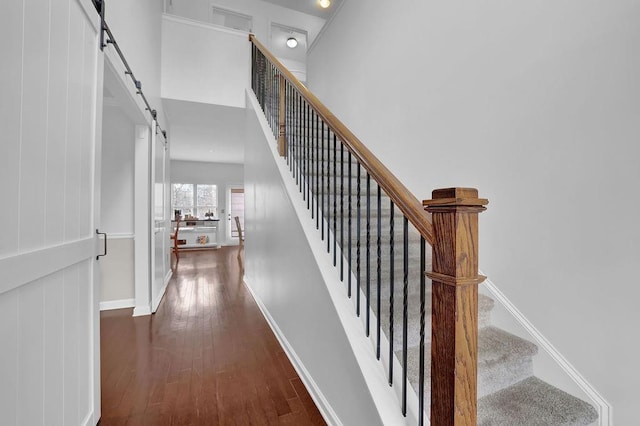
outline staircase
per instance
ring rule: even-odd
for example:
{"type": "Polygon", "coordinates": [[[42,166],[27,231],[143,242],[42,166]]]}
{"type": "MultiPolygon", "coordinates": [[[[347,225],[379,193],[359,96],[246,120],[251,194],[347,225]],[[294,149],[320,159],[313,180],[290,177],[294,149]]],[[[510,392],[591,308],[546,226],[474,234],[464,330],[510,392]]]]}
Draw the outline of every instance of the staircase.
{"type": "MultiPolygon", "coordinates": [[[[423,271],[431,271],[431,250],[427,245],[424,258],[421,249],[429,233],[423,209],[416,207],[417,200],[404,189],[389,197],[376,181],[384,178],[395,179],[349,131],[324,123],[334,117],[325,109],[320,115],[312,105],[320,102],[292,77],[255,38],[249,37],[253,43],[252,58],[253,63],[252,86],[278,141],[280,154],[284,156],[318,229],[349,296],[354,300],[357,314],[363,318],[367,335],[371,338],[382,367],[386,341],[390,352],[386,368],[390,383],[402,386],[401,409],[406,413],[406,401],[417,396],[424,409],[418,411],[418,424],[425,423],[421,411],[429,418],[431,363],[432,284],[427,278],[421,295],[423,271]],[[424,363],[420,360],[421,328],[424,324],[424,363]],[[404,213],[394,206],[392,199],[406,204],[404,213]],[[350,148],[344,143],[344,133],[351,135],[350,148]],[[383,170],[372,177],[367,170],[383,170]],[[389,371],[400,366],[402,375],[389,371]],[[415,394],[405,390],[408,382],[415,394]],[[359,146],[367,153],[356,152],[359,146]]],[[[597,411],[589,404],[535,377],[532,360],[539,350],[535,344],[491,325],[491,315],[495,301],[479,293],[478,297],[477,398],[477,425],[593,425],[598,421],[597,411]]],[[[473,403],[464,408],[466,415],[460,416],[455,402],[455,409],[447,414],[451,419],[470,415],[456,424],[476,424],[476,408],[473,403]]],[[[438,278],[439,287],[432,290],[442,295],[443,279],[478,280],[464,275],[453,277],[441,274],[438,278]]],[[[459,211],[482,211],[482,203],[473,208],[461,203],[459,211]]],[[[404,188],[398,181],[381,186],[404,188]]],[[[473,389],[476,378],[474,373],[468,385],[473,389]]],[[[475,362],[475,354],[470,354],[469,363],[475,362]]],[[[436,401],[441,402],[444,396],[440,393],[436,401]]],[[[433,316],[441,315],[442,309],[433,316]]]]}
{"type": "MultiPolygon", "coordinates": [[[[370,191],[367,191],[366,171],[361,170],[359,181],[357,177],[358,164],[351,164],[351,193],[348,192],[348,153],[338,146],[334,158],[333,141],[325,138],[318,144],[325,147],[324,162],[317,159],[309,163],[309,180],[313,203],[324,204],[325,234],[330,230],[329,246],[332,253],[334,217],[336,228],[336,245],[344,250],[344,257],[348,257],[349,247],[346,240],[340,241],[341,230],[344,224],[344,236],[348,235],[348,199],[350,194],[353,214],[351,226],[352,242],[351,246],[352,260],[356,255],[359,235],[361,258],[361,315],[366,315],[366,202],[366,194],[370,193],[370,288],[369,299],[372,312],[370,330],[375,335],[375,323],[374,316],[377,311],[377,221],[380,216],[381,262],[381,303],[380,328],[388,340],[391,321],[390,300],[393,300],[395,320],[393,326],[393,350],[398,360],[403,358],[402,328],[401,315],[403,311],[403,262],[401,250],[394,251],[394,288],[391,292],[391,255],[389,249],[391,237],[391,199],[381,190],[380,213],[377,208],[377,184],[370,179],[370,191]],[[358,180],[360,184],[360,234],[357,233],[357,196],[358,180]],[[345,199],[341,210],[340,201],[341,183],[345,199]],[[336,201],[336,215],[333,214],[334,194],[336,201]],[[337,179],[332,178],[335,163],[337,179]],[[325,177],[322,183],[322,169],[325,177]]],[[[495,301],[480,293],[478,302],[479,312],[478,358],[478,425],[490,426],[499,425],[554,425],[573,426],[594,424],[598,418],[597,411],[589,404],[535,377],[533,373],[533,358],[539,350],[535,344],[491,325],[491,313],[495,301]]],[[[410,227],[409,248],[407,355],[407,377],[414,391],[418,393],[419,333],[419,247],[420,235],[410,227]]],[[[395,243],[402,241],[402,215],[394,208],[393,218],[395,243]]],[[[426,303],[426,357],[430,357],[431,329],[430,304],[426,303]]],[[[430,362],[425,362],[426,371],[425,386],[425,400],[430,401],[430,362]]],[[[351,271],[354,275],[352,297],[357,297],[357,262],[353,259],[351,271]]],[[[427,249],[426,269],[431,270],[431,251],[427,249]]],[[[296,135],[300,130],[291,128],[290,144],[297,139],[296,135]]],[[[427,280],[426,300],[431,301],[430,281],[427,280]]],[[[346,286],[348,279],[345,273],[343,280],[346,286]]],[[[336,262],[338,267],[340,250],[336,262]]]]}

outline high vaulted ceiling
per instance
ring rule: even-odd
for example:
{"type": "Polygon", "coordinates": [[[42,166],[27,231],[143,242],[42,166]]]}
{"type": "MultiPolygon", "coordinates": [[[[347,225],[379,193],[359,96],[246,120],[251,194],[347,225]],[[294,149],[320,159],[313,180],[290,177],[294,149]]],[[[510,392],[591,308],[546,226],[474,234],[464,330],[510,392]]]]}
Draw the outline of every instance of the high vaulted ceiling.
{"type": "MultiPolygon", "coordinates": [[[[171,158],[177,160],[222,163],[244,163],[244,157],[244,109],[164,98],[163,103],[170,124],[171,158]]],[[[306,52],[308,48],[308,36],[304,29],[298,30],[272,23],[270,33],[273,52],[278,58],[296,61],[287,66],[294,66],[296,62],[302,64],[306,63],[306,52]],[[287,48],[285,42],[290,35],[299,41],[298,47],[294,49],[287,48]]],[[[262,0],[272,4],[328,20],[332,17],[343,0],[332,0],[329,9],[320,8],[319,0],[262,0]]],[[[292,72],[301,71],[299,78],[304,79],[306,72],[291,68],[292,72]]]]}

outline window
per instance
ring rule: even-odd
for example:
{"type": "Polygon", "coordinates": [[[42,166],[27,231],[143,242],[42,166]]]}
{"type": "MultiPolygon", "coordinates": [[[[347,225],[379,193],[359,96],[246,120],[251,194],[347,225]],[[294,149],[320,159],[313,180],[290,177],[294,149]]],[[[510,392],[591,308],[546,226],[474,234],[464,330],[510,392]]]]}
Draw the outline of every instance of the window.
{"type": "Polygon", "coordinates": [[[178,209],[183,217],[191,215],[200,219],[214,218],[218,218],[217,205],[217,186],[209,184],[174,183],[171,187],[172,188],[171,199],[172,208],[174,212],[178,209]]]}
{"type": "Polygon", "coordinates": [[[210,20],[213,24],[220,25],[225,27],[247,32],[252,32],[252,17],[244,14],[228,10],[213,6],[212,9],[210,20]]]}

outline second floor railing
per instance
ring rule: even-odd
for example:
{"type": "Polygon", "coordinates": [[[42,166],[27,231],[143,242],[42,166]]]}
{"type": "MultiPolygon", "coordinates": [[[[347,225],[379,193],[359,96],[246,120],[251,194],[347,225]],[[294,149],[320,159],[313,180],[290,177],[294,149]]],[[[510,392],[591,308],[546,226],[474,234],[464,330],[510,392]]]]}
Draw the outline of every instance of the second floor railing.
{"type": "Polygon", "coordinates": [[[475,188],[453,188],[433,190],[431,200],[420,202],[366,147],[345,125],[341,122],[251,34],[252,64],[251,85],[278,142],[278,152],[284,157],[317,228],[349,297],[354,297],[357,316],[364,315],[365,333],[374,339],[377,359],[385,362],[389,385],[400,380],[402,414],[407,415],[409,386],[413,387],[418,397],[417,416],[419,425],[424,424],[428,406],[432,425],[476,425],[477,390],[478,286],[484,277],[478,276],[478,213],[484,210],[488,200],[480,199],[475,188]],[[426,365],[425,346],[431,342],[430,364],[426,365]],[[424,386],[430,371],[430,387],[424,386]],[[427,295],[431,293],[431,303],[427,306],[427,295]],[[427,243],[433,247],[430,254],[426,249],[427,243]],[[397,363],[401,372],[393,370],[397,363]],[[427,272],[429,260],[433,267],[427,272]]]}

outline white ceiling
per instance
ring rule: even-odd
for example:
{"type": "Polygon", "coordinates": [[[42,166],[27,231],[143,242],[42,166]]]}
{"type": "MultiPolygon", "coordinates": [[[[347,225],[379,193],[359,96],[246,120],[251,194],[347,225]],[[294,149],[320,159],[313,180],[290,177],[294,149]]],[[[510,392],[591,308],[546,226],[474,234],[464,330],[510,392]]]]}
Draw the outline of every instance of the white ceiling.
{"type": "Polygon", "coordinates": [[[264,0],[264,1],[301,12],[326,19],[329,19],[333,14],[337,7],[343,0],[331,0],[331,5],[326,9],[321,8],[319,5],[319,0],[264,0]]]}
{"type": "Polygon", "coordinates": [[[171,158],[177,160],[227,163],[244,164],[244,137],[243,133],[245,116],[245,109],[177,100],[163,99],[163,104],[171,126],[170,130],[171,158]]]}

